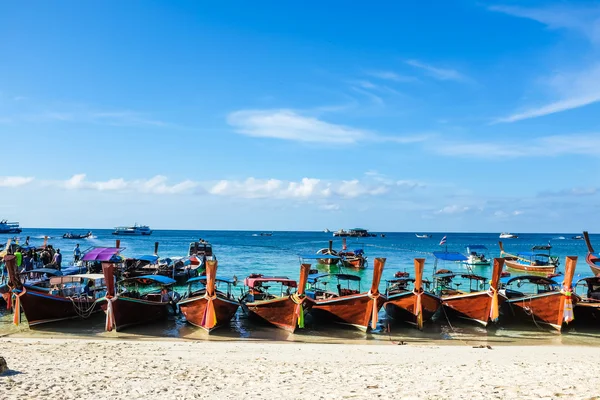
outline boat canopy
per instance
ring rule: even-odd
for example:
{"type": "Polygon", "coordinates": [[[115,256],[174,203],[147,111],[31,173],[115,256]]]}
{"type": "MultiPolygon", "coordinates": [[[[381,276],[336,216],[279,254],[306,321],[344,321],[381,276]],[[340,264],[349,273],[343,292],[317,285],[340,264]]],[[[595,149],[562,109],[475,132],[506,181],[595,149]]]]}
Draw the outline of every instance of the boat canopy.
{"type": "Polygon", "coordinates": [[[263,276],[259,277],[250,278],[252,277],[245,278],[244,285],[251,288],[261,284],[271,282],[276,283],[280,283],[286,286],[293,287],[297,287],[297,282],[287,277],[268,277],[263,276]]]}
{"type": "Polygon", "coordinates": [[[137,277],[129,278],[122,281],[125,282],[131,282],[133,281],[141,283],[158,283],[164,285],[171,285],[177,283],[174,279],[161,275],[143,275],[137,277]]]}
{"type": "Polygon", "coordinates": [[[435,279],[449,278],[453,278],[455,275],[454,273],[450,271],[451,272],[445,272],[437,274],[434,274],[433,277],[435,279]]]}
{"type": "Polygon", "coordinates": [[[536,245],[531,248],[532,251],[541,250],[546,250],[546,251],[551,249],[553,247],[550,245],[536,245]]]}
{"type": "Polygon", "coordinates": [[[576,282],[576,285],[583,281],[587,283],[588,284],[600,285],[600,276],[581,276],[579,275],[574,277],[573,281],[576,282]]]}
{"type": "Polygon", "coordinates": [[[529,258],[536,257],[549,257],[549,255],[544,253],[537,253],[532,251],[530,252],[522,252],[517,254],[518,256],[523,257],[531,257],[529,258]]]}
{"type": "Polygon", "coordinates": [[[467,245],[466,248],[472,250],[487,250],[487,247],[483,245],[467,245]]]}
{"type": "MultiPolygon", "coordinates": [[[[217,282],[221,282],[235,285],[237,283],[237,279],[232,278],[218,277],[214,280],[217,282]]],[[[189,284],[196,282],[203,282],[205,283],[207,279],[206,275],[201,275],[203,276],[197,276],[190,279],[186,282],[189,284]]]]}
{"type": "Polygon", "coordinates": [[[433,252],[434,257],[439,260],[450,261],[467,261],[467,257],[461,253],[455,252],[433,252]]]}
{"type": "Polygon", "coordinates": [[[473,274],[464,274],[460,275],[461,278],[473,280],[487,281],[487,278],[485,277],[473,274]]]}
{"type": "Polygon", "coordinates": [[[157,262],[159,258],[157,255],[143,255],[141,256],[136,258],[139,260],[143,261],[147,261],[153,264],[157,263],[157,262]]]}
{"type": "Polygon", "coordinates": [[[299,254],[298,256],[303,259],[310,259],[314,260],[325,259],[340,259],[340,257],[335,255],[327,254],[299,254]]]}
{"type": "Polygon", "coordinates": [[[50,278],[50,285],[57,285],[69,283],[80,283],[86,280],[91,280],[95,281],[104,279],[104,274],[79,274],[77,275],[55,276],[50,278]]]}
{"type": "Polygon", "coordinates": [[[124,248],[100,247],[95,247],[89,251],[83,256],[82,261],[102,261],[106,262],[111,261],[117,262],[122,260],[118,256],[123,249],[124,248]]]}
{"type": "Polygon", "coordinates": [[[339,280],[358,281],[362,280],[361,279],[361,278],[355,275],[349,274],[336,274],[323,273],[319,274],[312,274],[308,276],[308,283],[315,283],[320,279],[326,277],[335,277],[339,280]]]}
{"type": "Polygon", "coordinates": [[[25,271],[22,273],[27,274],[32,273],[41,274],[45,274],[55,276],[63,276],[62,272],[55,269],[49,268],[37,268],[39,269],[34,269],[29,271],[25,271]]]}
{"type": "Polygon", "coordinates": [[[508,285],[513,282],[519,280],[523,281],[528,281],[535,284],[543,284],[558,285],[558,283],[553,279],[546,277],[542,276],[528,275],[520,275],[522,276],[506,277],[500,278],[500,282],[504,285],[508,285]]]}

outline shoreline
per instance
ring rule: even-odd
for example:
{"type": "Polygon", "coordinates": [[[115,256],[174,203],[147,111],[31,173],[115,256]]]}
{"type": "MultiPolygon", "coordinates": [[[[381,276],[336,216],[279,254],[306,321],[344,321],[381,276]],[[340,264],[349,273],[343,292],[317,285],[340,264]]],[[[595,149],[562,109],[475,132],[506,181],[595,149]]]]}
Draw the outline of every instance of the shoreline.
{"type": "Polygon", "coordinates": [[[454,398],[470,393],[470,398],[526,399],[553,398],[561,396],[571,399],[592,399],[599,392],[592,378],[576,371],[594,370],[596,357],[590,354],[589,347],[552,345],[530,346],[504,346],[500,349],[474,348],[470,346],[406,345],[319,344],[313,343],[246,341],[148,340],[49,338],[12,338],[0,340],[0,356],[5,358],[11,371],[0,376],[0,391],[8,394],[7,399],[48,396],[67,399],[84,398],[114,398],[154,396],[173,398],[266,398],[325,399],[383,397],[414,399],[454,398]],[[577,360],[577,369],[565,368],[568,360],[577,360]]]}

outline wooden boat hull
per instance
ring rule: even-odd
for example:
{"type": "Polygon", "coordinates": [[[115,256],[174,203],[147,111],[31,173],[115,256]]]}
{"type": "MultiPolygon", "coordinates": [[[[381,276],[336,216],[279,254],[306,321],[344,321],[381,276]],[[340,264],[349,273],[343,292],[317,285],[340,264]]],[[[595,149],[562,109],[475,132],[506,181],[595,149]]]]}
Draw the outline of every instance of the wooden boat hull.
{"type": "Polygon", "coordinates": [[[21,308],[26,317],[30,327],[42,324],[77,318],[81,317],[77,310],[91,310],[90,314],[101,310],[100,303],[92,299],[82,300],[73,299],[62,297],[27,289],[25,293],[20,296],[20,300],[21,308]]]}
{"type": "Polygon", "coordinates": [[[340,260],[338,259],[318,259],[318,263],[323,265],[334,266],[332,265],[337,265],[340,260]]]}
{"type": "Polygon", "coordinates": [[[522,264],[516,261],[510,260],[505,260],[505,264],[509,269],[531,273],[554,274],[558,266],[552,265],[538,266],[534,265],[530,265],[522,264]]]}
{"type": "MultiPolygon", "coordinates": [[[[367,293],[344,296],[325,300],[314,300],[314,304],[311,309],[311,313],[316,319],[325,320],[332,320],[340,324],[349,325],[366,332],[368,330],[372,315],[372,300],[367,293]]],[[[382,294],[377,299],[377,310],[378,312],[387,299],[382,294]]]]}
{"type": "MultiPolygon", "coordinates": [[[[169,308],[173,307],[170,303],[150,301],[141,299],[137,299],[118,296],[111,300],[115,324],[114,329],[118,332],[126,328],[131,326],[149,323],[160,320],[166,319],[169,314],[169,308]]],[[[106,311],[107,307],[104,304],[102,308],[106,311]]]]}
{"type": "Polygon", "coordinates": [[[599,276],[600,274],[600,265],[595,264],[596,257],[594,256],[590,253],[586,256],[586,261],[592,272],[595,276],[599,276]]]}
{"type": "MultiPolygon", "coordinates": [[[[387,315],[395,321],[400,322],[404,322],[417,326],[417,317],[415,314],[416,294],[411,291],[388,295],[387,302],[383,305],[387,315]]],[[[422,295],[421,299],[423,318],[423,322],[429,321],[438,310],[442,304],[442,300],[438,297],[425,291],[422,295]]]]}
{"type": "MultiPolygon", "coordinates": [[[[269,323],[281,329],[294,333],[297,327],[298,321],[298,317],[296,314],[296,303],[288,296],[268,300],[253,302],[242,303],[242,306],[250,317],[255,317],[261,320],[269,323]]],[[[313,303],[305,300],[301,303],[305,311],[309,310],[313,303]]]]}
{"type": "Polygon", "coordinates": [[[209,329],[203,322],[206,308],[208,301],[204,296],[196,296],[191,298],[182,300],[178,303],[180,309],[188,322],[193,325],[201,328],[209,333],[216,329],[229,323],[237,311],[240,305],[240,303],[234,300],[219,296],[213,301],[217,322],[215,326],[209,329]]]}
{"type": "Polygon", "coordinates": [[[348,268],[355,268],[360,269],[365,268],[366,264],[366,260],[363,258],[351,258],[349,259],[345,259],[342,261],[344,266],[348,268]]]}
{"type": "MultiPolygon", "coordinates": [[[[490,313],[492,301],[492,296],[490,292],[486,291],[479,291],[481,292],[465,293],[447,296],[442,296],[442,304],[447,315],[452,316],[471,321],[487,326],[490,321],[490,313]]],[[[499,307],[506,300],[505,296],[499,294],[498,299],[499,307]]]]}
{"type": "Polygon", "coordinates": [[[577,325],[581,325],[599,327],[600,325],[600,303],[582,302],[577,303],[574,308],[574,323],[577,325]]]}
{"type": "MultiPolygon", "coordinates": [[[[503,315],[508,319],[513,319],[528,323],[540,324],[548,326],[560,332],[563,324],[564,300],[564,295],[559,292],[550,292],[541,294],[513,299],[509,299],[505,302],[503,315]]],[[[577,296],[572,295],[572,304],[576,310],[577,296]]]]}

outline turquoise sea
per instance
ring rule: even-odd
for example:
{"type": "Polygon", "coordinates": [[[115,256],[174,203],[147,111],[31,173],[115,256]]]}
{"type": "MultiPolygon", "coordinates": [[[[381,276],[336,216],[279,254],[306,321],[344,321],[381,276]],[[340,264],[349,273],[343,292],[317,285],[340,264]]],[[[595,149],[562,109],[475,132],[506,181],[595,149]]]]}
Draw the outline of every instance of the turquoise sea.
{"type": "MultiPolygon", "coordinates": [[[[72,250],[78,242],[83,250],[93,246],[113,246],[118,237],[124,250],[122,254],[126,257],[134,257],[153,253],[154,242],[159,242],[159,257],[186,256],[190,243],[201,238],[210,242],[219,261],[218,275],[230,277],[235,275],[241,280],[251,273],[285,275],[297,280],[300,261],[298,254],[312,254],[328,245],[328,240],[333,240],[333,249],[341,249],[342,240],[324,232],[273,232],[271,236],[260,236],[261,231],[205,231],[155,230],[151,236],[119,237],[111,235],[112,230],[92,229],[94,237],[81,240],[69,240],[61,238],[65,232],[84,233],[88,230],[41,229],[24,229],[19,236],[22,243],[28,235],[32,244],[41,244],[45,235],[50,237],[49,241],[64,254],[63,265],[72,261],[72,250]]],[[[356,272],[362,279],[361,288],[367,291],[371,281],[372,264],[374,257],[383,257],[387,259],[380,290],[385,291],[385,279],[391,278],[397,270],[412,272],[414,257],[426,257],[425,277],[430,277],[434,268],[434,259],[431,252],[442,250],[465,252],[465,246],[472,244],[484,244],[488,249],[487,258],[499,257],[499,233],[431,233],[431,239],[418,239],[414,233],[374,232],[377,237],[347,239],[349,249],[363,248],[369,260],[369,268],[356,272]],[[446,246],[439,246],[442,236],[447,236],[446,246]]],[[[458,324],[435,326],[420,332],[410,328],[393,327],[392,332],[387,332],[383,323],[381,329],[368,336],[373,339],[396,340],[400,338],[442,339],[479,340],[484,338],[488,341],[494,337],[500,340],[518,337],[538,337],[555,338],[556,335],[535,330],[518,332],[501,329],[487,331],[478,327],[458,324]]],[[[504,240],[506,251],[512,252],[528,251],[534,245],[552,244],[552,255],[561,256],[561,272],[564,265],[564,257],[568,255],[580,256],[576,274],[589,275],[590,271],[584,260],[587,251],[584,241],[571,239],[576,233],[519,234],[519,238],[504,240]]],[[[214,335],[210,339],[244,337],[289,339],[287,334],[271,327],[253,326],[241,314],[232,324],[230,330],[225,329],[214,335]]],[[[204,337],[200,330],[187,325],[182,318],[175,317],[173,321],[167,321],[156,326],[135,328],[122,335],[204,337]]],[[[50,325],[36,329],[36,334],[64,334],[111,335],[103,332],[103,320],[100,316],[97,321],[74,321],[54,327],[50,325]]],[[[315,327],[304,332],[293,335],[294,340],[309,340],[311,336],[324,340],[365,338],[364,334],[345,329],[315,327]]],[[[15,328],[9,322],[9,316],[2,310],[0,314],[0,335],[17,331],[25,335],[26,327],[15,328]]],[[[466,267],[453,263],[439,266],[459,272],[466,271],[466,267]]],[[[492,267],[481,267],[473,271],[480,275],[489,276],[492,267]]],[[[591,240],[600,247],[600,235],[591,235],[591,240]]],[[[0,235],[0,242],[4,242],[12,235],[0,235]]],[[[320,271],[327,272],[327,266],[316,266],[320,271]]],[[[332,267],[331,272],[339,272],[338,267],[332,267]]],[[[576,340],[591,336],[587,333],[576,340]]],[[[383,311],[380,318],[385,322],[383,311]]]]}

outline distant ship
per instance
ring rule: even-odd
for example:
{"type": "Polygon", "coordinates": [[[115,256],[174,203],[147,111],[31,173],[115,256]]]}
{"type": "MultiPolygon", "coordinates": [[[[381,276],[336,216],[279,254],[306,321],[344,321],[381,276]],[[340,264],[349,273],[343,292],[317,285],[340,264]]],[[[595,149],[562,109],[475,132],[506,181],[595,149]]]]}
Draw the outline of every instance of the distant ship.
{"type": "Polygon", "coordinates": [[[22,232],[22,230],[20,227],[18,222],[9,222],[5,219],[0,221],[0,234],[8,234],[17,233],[17,234],[22,232]]]}
{"type": "Polygon", "coordinates": [[[146,225],[140,225],[134,224],[134,226],[128,226],[116,227],[112,234],[115,235],[140,236],[146,236],[152,234],[152,230],[146,225]]]}
{"type": "Polygon", "coordinates": [[[330,233],[331,231],[330,230],[326,228],[323,232],[326,233],[330,233]]]}
{"type": "Polygon", "coordinates": [[[419,235],[420,234],[415,234],[417,238],[423,239],[427,239],[432,237],[433,236],[429,234],[425,234],[419,235]]]}
{"type": "Polygon", "coordinates": [[[514,239],[518,238],[518,235],[516,235],[509,233],[504,232],[500,234],[499,238],[502,239],[514,239]]]}
{"type": "Polygon", "coordinates": [[[377,236],[377,235],[370,233],[365,229],[359,228],[353,228],[355,229],[350,229],[346,232],[343,228],[333,233],[334,238],[335,237],[373,237],[377,236]]]}

